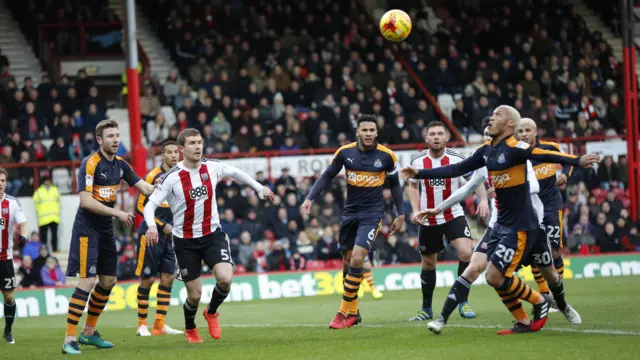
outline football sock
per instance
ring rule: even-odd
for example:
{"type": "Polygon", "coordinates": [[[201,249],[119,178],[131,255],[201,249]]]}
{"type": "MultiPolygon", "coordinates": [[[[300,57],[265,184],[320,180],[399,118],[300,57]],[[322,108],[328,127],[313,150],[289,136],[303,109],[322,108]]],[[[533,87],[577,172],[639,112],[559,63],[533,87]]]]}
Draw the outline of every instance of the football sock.
{"type": "Polygon", "coordinates": [[[99,317],[103,311],[109,299],[111,290],[110,288],[109,290],[102,288],[98,283],[93,290],[89,299],[88,314],[85,325],[85,328],[95,328],[97,324],[99,317]]]}
{"type": "Polygon", "coordinates": [[[5,327],[4,332],[7,333],[11,332],[16,310],[16,305],[15,300],[12,304],[4,303],[4,307],[5,327]]]}
{"type": "Polygon", "coordinates": [[[224,301],[228,295],[230,291],[224,292],[217,284],[214,288],[211,300],[209,304],[207,312],[210,314],[214,314],[216,313],[218,308],[224,301]]]}
{"type": "Polygon", "coordinates": [[[81,317],[83,313],[90,293],[79,288],[75,288],[69,303],[67,318],[66,336],[75,337],[78,324],[81,317]]]}
{"type": "Polygon", "coordinates": [[[458,276],[461,276],[469,265],[470,263],[471,262],[467,262],[459,261],[458,268],[458,276]]]}
{"type": "Polygon", "coordinates": [[[196,329],[195,318],[198,308],[198,304],[194,305],[190,304],[188,298],[184,303],[183,307],[185,322],[185,329],[188,330],[196,329]]]}
{"type": "Polygon", "coordinates": [[[563,281],[562,277],[559,277],[559,281],[555,284],[550,284],[550,289],[556,302],[557,307],[561,311],[565,311],[567,307],[567,305],[564,294],[564,290],[563,281]]]}
{"type": "Polygon", "coordinates": [[[371,271],[365,271],[363,275],[372,291],[375,290],[375,283],[373,275],[371,271]]]}
{"type": "Polygon", "coordinates": [[[511,313],[514,318],[517,322],[524,322],[523,320],[527,319],[527,315],[525,311],[519,298],[511,296],[500,296],[503,303],[511,313]]]}
{"type": "Polygon", "coordinates": [[[165,325],[165,320],[168,309],[170,302],[171,291],[171,287],[167,287],[160,285],[157,291],[157,303],[156,314],[153,328],[157,330],[162,330],[165,325]]]}
{"type": "Polygon", "coordinates": [[[562,257],[559,257],[555,259],[554,258],[553,262],[557,272],[560,276],[562,278],[563,278],[564,270],[564,262],[562,257]]]}
{"type": "Polygon", "coordinates": [[[362,268],[358,268],[350,267],[344,282],[343,299],[339,310],[343,315],[356,314],[358,313],[358,292],[363,276],[362,272],[362,268]]]}
{"type": "Polygon", "coordinates": [[[423,299],[422,308],[424,309],[428,309],[432,308],[432,303],[433,293],[435,288],[436,282],[436,273],[435,269],[431,270],[422,270],[420,275],[421,281],[421,286],[423,299]]]}
{"type": "Polygon", "coordinates": [[[506,277],[501,287],[496,289],[501,297],[514,297],[528,302],[532,304],[538,304],[544,301],[544,299],[540,293],[536,291],[531,288],[517,276],[513,276],[511,277],[506,277]]]}
{"type": "Polygon", "coordinates": [[[459,303],[466,301],[469,293],[470,288],[470,284],[468,280],[462,276],[459,276],[453,286],[452,286],[443,306],[441,315],[442,315],[446,323],[450,315],[454,310],[459,303]]]}
{"type": "Polygon", "coordinates": [[[150,289],[148,288],[138,287],[137,295],[138,317],[138,321],[137,328],[143,325],[147,325],[147,320],[149,301],[149,295],[150,289]]]}
{"type": "Polygon", "coordinates": [[[533,266],[532,265],[531,270],[532,272],[536,282],[537,282],[539,290],[542,293],[547,294],[549,293],[549,289],[548,284],[537,267],[533,266]]]}

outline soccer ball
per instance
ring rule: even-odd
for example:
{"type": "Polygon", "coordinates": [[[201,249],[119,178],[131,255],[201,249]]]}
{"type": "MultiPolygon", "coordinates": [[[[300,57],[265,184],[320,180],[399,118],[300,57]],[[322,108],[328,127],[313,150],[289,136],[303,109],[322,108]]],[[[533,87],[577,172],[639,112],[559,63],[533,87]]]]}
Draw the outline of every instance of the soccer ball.
{"type": "Polygon", "coordinates": [[[394,9],[386,12],[382,17],[380,21],[380,30],[383,36],[389,41],[398,42],[405,40],[409,35],[412,29],[412,24],[411,19],[407,13],[398,9],[394,9]]]}

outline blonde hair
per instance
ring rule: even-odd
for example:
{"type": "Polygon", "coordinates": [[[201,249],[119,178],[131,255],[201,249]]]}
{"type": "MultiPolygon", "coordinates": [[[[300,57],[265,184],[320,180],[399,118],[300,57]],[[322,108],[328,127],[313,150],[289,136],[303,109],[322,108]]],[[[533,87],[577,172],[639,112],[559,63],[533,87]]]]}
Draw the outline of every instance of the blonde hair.
{"type": "Polygon", "coordinates": [[[514,108],[514,107],[506,105],[501,105],[497,108],[503,108],[507,114],[508,118],[515,121],[514,135],[515,133],[516,135],[520,126],[521,119],[519,111],[514,108]]]}

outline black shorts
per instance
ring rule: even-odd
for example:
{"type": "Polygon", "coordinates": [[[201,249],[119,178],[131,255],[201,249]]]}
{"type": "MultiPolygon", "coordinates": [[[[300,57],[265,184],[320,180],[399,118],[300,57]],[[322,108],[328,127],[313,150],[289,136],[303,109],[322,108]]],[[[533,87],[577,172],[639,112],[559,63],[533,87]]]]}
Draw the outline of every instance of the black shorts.
{"type": "Polygon", "coordinates": [[[520,231],[513,228],[508,228],[496,223],[492,230],[490,241],[497,243],[494,252],[490,256],[491,261],[506,277],[513,276],[522,266],[533,265],[544,267],[552,265],[551,249],[548,241],[542,229],[537,229],[525,231],[520,231]]]}
{"type": "Polygon", "coordinates": [[[563,247],[563,210],[559,210],[556,212],[545,212],[543,219],[543,228],[546,233],[551,245],[552,249],[559,249],[563,247]]]}
{"type": "Polygon", "coordinates": [[[152,246],[148,246],[146,242],[146,234],[148,227],[144,221],[140,227],[138,233],[138,252],[137,265],[135,275],[144,278],[148,278],[155,277],[158,273],[163,274],[175,274],[176,270],[176,258],[171,237],[159,232],[159,239],[158,243],[152,246]]]}
{"type": "Polygon", "coordinates": [[[370,251],[381,228],[382,224],[382,218],[379,216],[372,216],[357,215],[353,216],[342,216],[339,234],[339,248],[342,253],[353,249],[356,245],[370,251]]]}
{"type": "Polygon", "coordinates": [[[178,276],[179,280],[186,281],[194,280],[200,277],[202,265],[203,261],[212,270],[216,264],[224,262],[233,264],[228,236],[219,228],[212,233],[201,238],[185,239],[173,236],[173,245],[179,268],[178,276]]]}
{"type": "Polygon", "coordinates": [[[17,284],[16,283],[15,273],[13,265],[13,259],[7,260],[0,260],[0,281],[3,281],[0,285],[0,291],[9,291],[14,290],[17,284]]]}
{"type": "Polygon", "coordinates": [[[495,250],[497,243],[497,239],[492,237],[492,228],[488,227],[485,232],[482,238],[476,245],[473,252],[478,252],[486,254],[487,256],[491,256],[495,250]]]}
{"type": "Polygon", "coordinates": [[[471,233],[467,222],[465,216],[459,216],[443,224],[432,226],[420,226],[419,231],[419,248],[421,254],[426,255],[438,253],[445,248],[444,239],[446,236],[447,241],[452,241],[461,238],[471,238],[471,233]]]}
{"type": "Polygon", "coordinates": [[[537,240],[533,246],[531,252],[529,256],[523,263],[523,265],[533,265],[539,267],[547,267],[553,265],[552,250],[553,246],[546,234],[542,225],[541,228],[538,232],[537,240]]]}
{"type": "Polygon", "coordinates": [[[73,277],[78,275],[82,278],[89,278],[97,275],[116,276],[118,259],[115,238],[112,225],[110,228],[98,229],[86,223],[82,217],[77,216],[72,229],[72,236],[70,245],[66,276],[73,277]]]}

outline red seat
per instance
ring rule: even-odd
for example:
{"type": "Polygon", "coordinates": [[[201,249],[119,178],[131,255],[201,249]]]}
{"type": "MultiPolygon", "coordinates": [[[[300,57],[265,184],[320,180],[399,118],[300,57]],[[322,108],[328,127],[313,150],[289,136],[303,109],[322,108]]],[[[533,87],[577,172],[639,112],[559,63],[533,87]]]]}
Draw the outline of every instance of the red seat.
{"type": "Polygon", "coordinates": [[[238,264],[236,264],[235,269],[235,273],[238,274],[242,274],[247,273],[247,270],[245,266],[238,264]]]}
{"type": "Polygon", "coordinates": [[[331,259],[326,261],[325,266],[328,269],[342,269],[343,267],[343,261],[340,259],[331,259]]]}
{"type": "Polygon", "coordinates": [[[325,269],[325,262],[320,260],[308,260],[306,263],[306,269],[309,270],[320,270],[325,269]]]}
{"type": "Polygon", "coordinates": [[[621,199],[621,200],[623,204],[624,208],[629,208],[630,204],[630,200],[628,198],[625,198],[621,199]]]}
{"type": "Polygon", "coordinates": [[[589,246],[590,245],[582,244],[579,250],[579,254],[582,255],[589,255],[590,251],[589,246]]]}
{"type": "Polygon", "coordinates": [[[617,199],[621,199],[627,197],[628,197],[627,193],[625,190],[616,187],[613,191],[616,196],[617,199]]]}
{"type": "Polygon", "coordinates": [[[592,193],[596,198],[600,199],[602,199],[606,198],[607,193],[604,189],[600,188],[596,188],[592,190],[592,193]]]}

